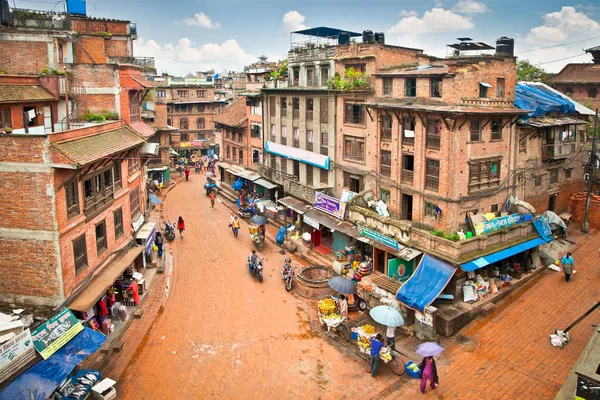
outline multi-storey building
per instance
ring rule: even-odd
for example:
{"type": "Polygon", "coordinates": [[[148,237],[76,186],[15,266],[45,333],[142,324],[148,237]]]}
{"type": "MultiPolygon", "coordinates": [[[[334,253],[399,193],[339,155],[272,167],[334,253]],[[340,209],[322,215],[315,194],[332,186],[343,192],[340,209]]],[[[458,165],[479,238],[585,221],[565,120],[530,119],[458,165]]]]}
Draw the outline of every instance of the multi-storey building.
{"type": "Polygon", "coordinates": [[[259,56],[259,61],[252,64],[244,68],[244,72],[246,76],[246,92],[250,92],[259,91],[265,86],[265,82],[270,81],[271,73],[277,69],[277,63],[267,61],[267,56],[259,56]]]}

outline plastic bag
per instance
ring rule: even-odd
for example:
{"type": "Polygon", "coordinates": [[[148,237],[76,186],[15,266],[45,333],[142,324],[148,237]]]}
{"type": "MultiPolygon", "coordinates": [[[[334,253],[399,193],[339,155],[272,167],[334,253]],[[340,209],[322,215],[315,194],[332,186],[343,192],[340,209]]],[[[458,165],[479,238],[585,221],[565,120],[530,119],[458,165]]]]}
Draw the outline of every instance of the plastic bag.
{"type": "Polygon", "coordinates": [[[158,251],[158,247],[155,243],[153,246],[153,250],[156,251],[158,251]]]}

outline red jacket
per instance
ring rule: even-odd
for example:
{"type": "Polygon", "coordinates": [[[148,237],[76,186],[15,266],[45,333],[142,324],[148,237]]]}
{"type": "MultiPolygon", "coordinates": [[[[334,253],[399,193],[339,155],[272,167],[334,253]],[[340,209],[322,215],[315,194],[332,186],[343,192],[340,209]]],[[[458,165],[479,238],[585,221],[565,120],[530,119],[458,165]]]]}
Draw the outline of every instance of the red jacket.
{"type": "Polygon", "coordinates": [[[189,169],[186,168],[185,171],[184,170],[186,176],[189,176],[190,172],[189,169]]]}
{"type": "Polygon", "coordinates": [[[179,222],[178,221],[177,229],[179,230],[183,230],[185,227],[184,221],[183,220],[179,222]]]}

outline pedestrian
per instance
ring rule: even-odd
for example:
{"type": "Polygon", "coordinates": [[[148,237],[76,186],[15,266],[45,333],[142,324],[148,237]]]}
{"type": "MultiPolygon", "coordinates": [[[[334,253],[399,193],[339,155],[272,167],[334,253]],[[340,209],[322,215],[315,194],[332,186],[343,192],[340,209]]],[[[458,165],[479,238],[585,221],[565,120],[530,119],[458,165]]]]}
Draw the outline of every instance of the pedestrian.
{"type": "Polygon", "coordinates": [[[159,232],[156,233],[155,242],[156,247],[157,245],[158,257],[161,258],[162,258],[163,252],[163,247],[164,239],[161,233],[159,232]]]}
{"type": "Polygon", "coordinates": [[[183,232],[185,229],[185,223],[182,217],[180,215],[178,221],[177,225],[177,229],[178,229],[180,233],[180,237],[182,237],[183,233],[183,232]]]}
{"type": "Polygon", "coordinates": [[[421,373],[420,391],[424,394],[427,385],[427,381],[429,380],[431,389],[435,389],[437,387],[436,384],[439,384],[436,365],[435,360],[431,357],[424,357],[422,361],[419,366],[421,373]]]}
{"type": "Polygon", "coordinates": [[[371,373],[372,377],[376,376],[380,359],[380,353],[381,349],[384,345],[382,341],[382,336],[379,332],[375,338],[370,339],[371,348],[370,353],[370,368],[367,372],[371,373]]]}
{"type": "Polygon", "coordinates": [[[339,311],[341,316],[345,318],[348,316],[348,302],[345,295],[341,294],[339,299],[338,300],[338,305],[339,311]]]}
{"type": "Polygon", "coordinates": [[[566,283],[567,282],[569,282],[572,274],[574,273],[574,260],[570,252],[569,252],[562,258],[561,262],[565,276],[566,283]]]}
{"type": "Polygon", "coordinates": [[[230,214],[230,221],[228,227],[232,229],[233,231],[233,223],[235,218],[236,218],[233,212],[231,213],[230,214]]]}
{"type": "Polygon", "coordinates": [[[238,236],[238,232],[240,227],[239,221],[237,216],[235,216],[234,219],[232,226],[234,234],[234,235],[237,239],[238,236]]]}
{"type": "Polygon", "coordinates": [[[210,199],[211,206],[210,208],[214,209],[215,199],[216,196],[215,195],[214,191],[211,191],[209,195],[209,199],[210,199]]]}
{"type": "Polygon", "coordinates": [[[386,334],[387,342],[387,346],[389,347],[393,350],[395,350],[395,333],[396,327],[392,326],[388,326],[386,334]]]}
{"type": "Polygon", "coordinates": [[[195,164],[195,172],[196,174],[200,172],[200,169],[199,164],[197,161],[195,164]]]}
{"type": "Polygon", "coordinates": [[[184,171],[186,180],[187,182],[189,179],[190,171],[188,167],[186,167],[184,171]]]}

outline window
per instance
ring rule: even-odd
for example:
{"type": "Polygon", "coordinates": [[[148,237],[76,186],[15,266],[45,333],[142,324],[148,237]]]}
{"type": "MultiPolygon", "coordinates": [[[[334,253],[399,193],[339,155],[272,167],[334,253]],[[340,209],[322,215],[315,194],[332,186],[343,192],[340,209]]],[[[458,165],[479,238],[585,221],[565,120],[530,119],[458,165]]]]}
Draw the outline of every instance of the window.
{"type": "Polygon", "coordinates": [[[189,135],[186,133],[181,133],[180,136],[180,140],[181,142],[185,142],[189,140],[189,135]]]}
{"type": "Polygon", "coordinates": [[[390,199],[391,195],[389,190],[385,189],[381,189],[380,192],[380,198],[384,203],[389,205],[390,203],[390,199]]]}
{"type": "Polygon", "coordinates": [[[571,179],[572,179],[572,168],[568,168],[566,169],[565,170],[565,178],[566,180],[571,179]]]}
{"type": "Polygon", "coordinates": [[[276,169],[276,155],[272,154],[270,156],[270,164],[272,169],[276,169]]]}
{"type": "Polygon", "coordinates": [[[237,163],[237,153],[238,155],[236,148],[232,147],[232,161],[236,163],[237,163]]]}
{"type": "Polygon", "coordinates": [[[327,147],[329,146],[328,139],[328,133],[326,132],[321,132],[321,138],[320,142],[322,147],[327,147]]]}
{"type": "Polygon", "coordinates": [[[306,139],[307,143],[311,143],[312,145],[314,138],[313,131],[311,130],[307,130],[306,133],[306,139]]]}
{"type": "Polygon", "coordinates": [[[499,98],[504,98],[505,96],[505,79],[503,78],[497,78],[496,91],[496,97],[499,98]]]}
{"type": "Polygon", "coordinates": [[[252,124],[250,128],[250,136],[253,137],[260,138],[262,137],[261,132],[261,126],[254,124],[252,124]]]}
{"type": "Polygon", "coordinates": [[[549,171],[549,183],[552,184],[557,184],[558,182],[558,170],[551,170],[553,171],[549,171]]]}
{"type": "Polygon", "coordinates": [[[87,257],[86,240],[85,234],[73,240],[73,247],[75,270],[77,274],[87,266],[87,257]]]}
{"type": "Polygon", "coordinates": [[[292,160],[293,170],[293,174],[297,181],[300,177],[300,165],[299,161],[295,160],[292,160]]]}
{"type": "Polygon", "coordinates": [[[345,103],[344,122],[346,124],[355,124],[364,125],[364,118],[365,110],[364,106],[356,104],[350,103],[345,103]]]}
{"type": "Polygon", "coordinates": [[[228,146],[226,148],[226,159],[231,160],[231,148],[232,147],[228,146]]]}
{"type": "Polygon", "coordinates": [[[430,97],[435,98],[441,98],[442,96],[442,78],[436,77],[430,79],[430,87],[431,91],[430,93],[430,97]]]}
{"type": "Polygon", "coordinates": [[[438,216],[436,211],[437,205],[432,203],[426,202],[425,203],[425,216],[435,218],[437,219],[438,216]]]}
{"type": "Polygon", "coordinates": [[[439,160],[426,159],[426,180],[425,187],[430,190],[439,191],[439,169],[440,165],[439,160]]]}
{"type": "Polygon", "coordinates": [[[364,190],[363,180],[363,176],[359,175],[355,175],[345,171],[343,173],[343,181],[344,187],[355,193],[359,193],[364,190]]]}
{"type": "Polygon", "coordinates": [[[130,176],[140,169],[140,165],[139,152],[135,151],[137,152],[132,153],[128,158],[128,170],[130,176]]]}
{"type": "Polygon", "coordinates": [[[598,88],[596,87],[588,87],[587,91],[588,97],[589,98],[596,98],[598,93],[598,88]]]}
{"type": "Polygon", "coordinates": [[[413,182],[414,174],[414,155],[403,155],[402,172],[401,179],[402,177],[402,182],[408,183],[412,183],[413,182]]]}
{"type": "Polygon", "coordinates": [[[500,186],[500,168],[501,164],[499,159],[488,159],[486,160],[477,160],[469,162],[469,192],[500,186]]]}
{"type": "Polygon", "coordinates": [[[123,226],[123,217],[122,208],[119,208],[113,212],[114,224],[115,239],[118,238],[123,235],[124,231],[123,226]]]}
{"type": "Polygon", "coordinates": [[[207,91],[205,90],[198,90],[196,91],[197,97],[202,98],[206,98],[207,96],[207,91]]]}
{"type": "Polygon", "coordinates": [[[292,99],[293,113],[293,118],[295,119],[299,118],[299,98],[294,98],[292,99]]]}
{"type": "Polygon", "coordinates": [[[383,150],[381,150],[380,174],[386,177],[391,177],[391,164],[392,158],[391,151],[383,150]]]}
{"type": "Polygon", "coordinates": [[[321,98],[320,101],[320,122],[323,123],[328,123],[329,119],[328,118],[329,114],[328,111],[328,98],[321,98]]]}
{"type": "Polygon", "coordinates": [[[286,138],[287,136],[287,128],[284,124],[282,127],[281,125],[281,136],[282,138],[286,138]]]}
{"type": "Polygon", "coordinates": [[[306,178],[307,186],[312,187],[313,185],[313,177],[314,173],[313,166],[311,165],[306,165],[306,178]]]}
{"type": "Polygon", "coordinates": [[[181,118],[180,121],[180,129],[185,129],[185,130],[189,129],[189,125],[188,120],[187,118],[181,118]]]}
{"type": "Polygon", "coordinates": [[[119,161],[115,163],[113,167],[113,177],[114,187],[117,188],[121,188],[122,184],[121,171],[121,162],[119,161]]]}
{"type": "Polygon", "coordinates": [[[98,255],[100,254],[107,249],[106,232],[106,225],[105,220],[102,220],[102,222],[98,223],[95,227],[96,246],[98,255]]]}
{"type": "Polygon", "coordinates": [[[227,140],[231,139],[230,131],[229,130],[225,130],[225,136],[227,140]]]}
{"type": "Polygon", "coordinates": [[[271,124],[271,141],[275,141],[276,139],[276,126],[275,124],[271,124]]]}
{"type": "Polygon", "coordinates": [[[281,162],[281,172],[286,173],[287,173],[287,159],[283,159],[282,157],[281,162]]]}
{"type": "Polygon", "coordinates": [[[244,156],[243,151],[242,149],[239,149],[239,163],[242,164],[243,164],[244,160],[244,156]]]}
{"type": "Polygon", "coordinates": [[[130,214],[132,219],[137,216],[140,212],[140,193],[139,186],[135,188],[130,192],[130,214]]]}
{"type": "Polygon", "coordinates": [[[527,139],[527,135],[525,134],[521,134],[519,138],[519,152],[526,152],[527,139]]]}
{"type": "Polygon", "coordinates": [[[280,100],[280,107],[281,117],[286,117],[287,115],[287,102],[286,97],[281,97],[280,100]]]}
{"type": "Polygon", "coordinates": [[[416,78],[406,78],[405,82],[406,90],[406,94],[405,92],[406,97],[415,97],[416,95],[416,78]]]}
{"type": "Polygon", "coordinates": [[[498,204],[492,204],[490,207],[490,212],[495,213],[499,212],[498,211],[498,204]]]}
{"type": "Polygon", "coordinates": [[[136,121],[140,121],[140,108],[141,110],[140,103],[141,105],[140,96],[140,92],[136,91],[134,92],[130,92],[129,95],[130,120],[130,121],[134,122],[136,121]]]}
{"type": "Polygon", "coordinates": [[[426,138],[426,148],[438,149],[440,148],[441,122],[439,119],[432,119],[430,118],[426,120],[427,125],[426,138]]]}
{"type": "Polygon", "coordinates": [[[487,94],[488,88],[492,85],[490,85],[487,83],[479,83],[479,97],[482,98],[487,98],[487,94]]]}
{"type": "Polygon", "coordinates": [[[276,101],[275,97],[270,97],[269,100],[269,113],[271,117],[274,117],[276,114],[276,101]]]}
{"type": "Polygon", "coordinates": [[[543,176],[541,175],[535,175],[534,178],[535,186],[538,187],[542,185],[542,180],[543,176]]]}
{"type": "Polygon", "coordinates": [[[364,155],[365,147],[365,139],[361,138],[348,136],[344,136],[344,159],[357,162],[364,162],[365,158],[365,153],[364,155]]]}
{"type": "Polygon", "coordinates": [[[329,78],[329,67],[327,66],[321,66],[320,70],[321,76],[321,86],[327,86],[327,81],[329,78]]]}
{"type": "Polygon", "coordinates": [[[300,80],[300,68],[298,67],[296,67],[292,69],[292,86],[299,86],[300,80]]]}
{"type": "Polygon", "coordinates": [[[471,120],[470,123],[470,141],[473,142],[478,142],[482,141],[481,129],[481,125],[479,120],[471,120]]]}
{"type": "Polygon", "coordinates": [[[502,140],[502,119],[495,119],[491,121],[491,140],[502,140]]]}
{"type": "Polygon", "coordinates": [[[205,118],[198,118],[197,121],[197,129],[204,129],[205,127],[205,118]]]}
{"type": "Polygon", "coordinates": [[[323,184],[328,184],[328,175],[329,177],[328,171],[324,169],[320,169],[320,183],[323,184]]]}
{"type": "Polygon", "coordinates": [[[84,213],[89,217],[96,215],[112,203],[113,199],[112,167],[107,167],[102,170],[95,172],[84,180],[83,184],[84,190],[84,213]]]}
{"type": "Polygon", "coordinates": [[[414,145],[415,129],[415,118],[410,116],[408,116],[404,118],[403,124],[404,128],[403,131],[402,144],[409,145],[414,145]]]}
{"type": "Polygon", "coordinates": [[[65,185],[65,189],[67,212],[67,218],[71,218],[80,214],[78,191],[78,182],[76,179],[65,185]]]}
{"type": "Polygon", "coordinates": [[[156,97],[159,98],[165,98],[166,96],[166,90],[156,90],[156,97]]]}
{"type": "Polygon", "coordinates": [[[314,68],[308,68],[306,69],[307,79],[307,86],[311,87],[314,86],[314,68]]]}
{"type": "Polygon", "coordinates": [[[381,141],[384,142],[391,142],[392,140],[392,117],[389,115],[382,115],[381,118],[381,141]]]}
{"type": "Polygon", "coordinates": [[[391,97],[393,94],[393,78],[383,78],[383,96],[386,97],[391,97]]]}
{"type": "Polygon", "coordinates": [[[313,99],[311,98],[307,98],[306,101],[306,119],[307,121],[311,121],[313,120],[314,104],[313,99]]]}
{"type": "Polygon", "coordinates": [[[169,117],[167,120],[167,125],[170,126],[172,125],[172,121],[169,117]]]}
{"type": "Polygon", "coordinates": [[[177,90],[177,95],[180,97],[185,98],[189,97],[189,90],[177,90]]]}

